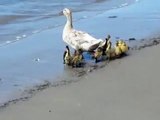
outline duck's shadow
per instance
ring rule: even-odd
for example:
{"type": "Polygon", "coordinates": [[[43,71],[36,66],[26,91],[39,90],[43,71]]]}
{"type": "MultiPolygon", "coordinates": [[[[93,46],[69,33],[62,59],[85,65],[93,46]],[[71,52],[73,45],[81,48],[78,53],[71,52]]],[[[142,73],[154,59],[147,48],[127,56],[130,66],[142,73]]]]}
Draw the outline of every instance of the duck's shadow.
{"type": "Polygon", "coordinates": [[[92,57],[92,55],[88,53],[84,53],[84,56],[85,60],[83,60],[83,62],[79,65],[75,67],[65,65],[64,68],[65,74],[68,74],[69,76],[76,77],[81,77],[93,71],[94,70],[99,69],[97,68],[101,68],[105,66],[107,66],[105,65],[109,62],[104,59],[101,59],[97,61],[99,62],[95,63],[95,61],[92,57]]]}

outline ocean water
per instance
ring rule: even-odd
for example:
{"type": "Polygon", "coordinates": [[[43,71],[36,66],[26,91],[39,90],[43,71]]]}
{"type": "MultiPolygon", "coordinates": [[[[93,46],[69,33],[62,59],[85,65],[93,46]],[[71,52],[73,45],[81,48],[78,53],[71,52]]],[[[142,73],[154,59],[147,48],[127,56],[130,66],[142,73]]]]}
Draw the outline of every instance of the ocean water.
{"type": "MultiPolygon", "coordinates": [[[[80,0],[1,0],[0,3],[0,46],[8,45],[8,47],[11,43],[26,39],[33,35],[46,31],[50,29],[55,29],[60,26],[64,26],[64,19],[60,13],[65,7],[70,8],[77,14],[74,17],[74,21],[77,21],[82,19],[86,19],[88,18],[84,15],[80,15],[84,12],[91,12],[90,16],[92,16],[103,12],[112,9],[114,9],[126,6],[135,2],[134,0],[80,0]]],[[[38,80],[40,79],[34,79],[28,80],[28,78],[24,77],[23,77],[23,73],[21,73],[22,75],[14,73],[14,69],[20,69],[20,68],[17,64],[17,68],[10,68],[7,73],[8,73],[7,79],[8,77],[9,79],[5,81],[4,81],[0,79],[0,106],[7,102],[17,98],[21,96],[18,96],[23,93],[25,90],[24,88],[26,87],[35,85],[45,81],[44,79],[38,80]],[[9,76],[11,70],[13,74],[14,74],[18,76],[22,76],[22,77],[14,79],[13,78],[9,76]]],[[[32,74],[32,71],[28,71],[27,70],[28,74],[32,74]]],[[[8,60],[10,55],[6,55],[6,56],[8,60]]],[[[2,68],[6,66],[1,65],[2,68]]],[[[3,71],[0,72],[3,74],[3,71]]],[[[35,67],[37,67],[36,64],[35,67]]],[[[37,74],[39,74],[38,71],[37,74]]]]}

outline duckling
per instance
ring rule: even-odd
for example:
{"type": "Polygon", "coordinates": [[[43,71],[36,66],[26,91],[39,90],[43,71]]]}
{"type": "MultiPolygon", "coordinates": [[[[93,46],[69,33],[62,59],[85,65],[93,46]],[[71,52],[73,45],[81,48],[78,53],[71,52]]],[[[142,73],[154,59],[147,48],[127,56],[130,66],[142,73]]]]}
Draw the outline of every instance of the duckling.
{"type": "Polygon", "coordinates": [[[64,51],[63,58],[63,63],[69,65],[71,64],[72,57],[71,56],[70,50],[68,46],[66,46],[66,50],[64,51]]]}
{"type": "Polygon", "coordinates": [[[129,49],[129,48],[125,42],[123,41],[122,41],[119,46],[120,46],[120,48],[123,54],[125,54],[129,49]]]}
{"type": "Polygon", "coordinates": [[[95,63],[97,63],[100,58],[102,57],[103,51],[102,47],[98,47],[94,54],[95,63]]]}
{"type": "Polygon", "coordinates": [[[120,39],[120,40],[117,41],[119,47],[120,46],[124,43],[124,41],[120,39]]]}
{"type": "Polygon", "coordinates": [[[106,53],[108,60],[115,58],[116,54],[115,55],[115,50],[116,49],[112,48],[112,44],[111,41],[109,41],[107,46],[106,53]]]}
{"type": "Polygon", "coordinates": [[[122,51],[119,45],[118,41],[117,40],[115,47],[114,46],[116,57],[120,57],[122,53],[122,51]]]}
{"type": "Polygon", "coordinates": [[[82,52],[82,50],[80,48],[79,50],[75,50],[74,56],[72,60],[72,67],[80,67],[82,64],[82,62],[84,58],[82,52]]]}
{"type": "Polygon", "coordinates": [[[105,43],[102,47],[102,51],[103,51],[102,55],[106,55],[106,50],[108,45],[110,41],[111,36],[109,34],[105,39],[105,43]]]}

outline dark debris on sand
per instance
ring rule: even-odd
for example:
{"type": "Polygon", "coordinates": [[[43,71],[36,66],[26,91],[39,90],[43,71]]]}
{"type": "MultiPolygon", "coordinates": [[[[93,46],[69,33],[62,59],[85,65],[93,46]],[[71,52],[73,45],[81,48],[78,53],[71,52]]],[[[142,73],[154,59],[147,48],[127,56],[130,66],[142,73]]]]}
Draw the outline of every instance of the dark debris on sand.
{"type": "Polygon", "coordinates": [[[140,50],[144,48],[154,46],[160,44],[160,37],[156,38],[154,38],[147,40],[145,39],[141,39],[139,45],[136,45],[130,48],[130,50],[140,50]]]}
{"type": "Polygon", "coordinates": [[[112,16],[108,16],[108,18],[117,18],[119,16],[114,15],[112,16]]]}
{"type": "Polygon", "coordinates": [[[29,98],[31,97],[23,97],[21,98],[20,98],[8,101],[8,102],[1,105],[0,108],[1,109],[5,108],[11,104],[14,104],[20,101],[25,101],[29,98]]]}

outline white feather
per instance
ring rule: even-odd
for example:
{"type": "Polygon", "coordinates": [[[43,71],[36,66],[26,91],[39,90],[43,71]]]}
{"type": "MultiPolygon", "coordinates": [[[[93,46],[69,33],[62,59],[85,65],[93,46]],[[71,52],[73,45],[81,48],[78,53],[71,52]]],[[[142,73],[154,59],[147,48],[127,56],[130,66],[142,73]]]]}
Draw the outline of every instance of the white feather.
{"type": "Polygon", "coordinates": [[[96,49],[100,44],[101,43],[104,41],[100,39],[97,39],[93,37],[87,33],[82,31],[80,31],[73,29],[72,22],[72,14],[70,10],[66,8],[63,10],[63,14],[66,16],[67,20],[67,21],[63,30],[63,38],[64,42],[65,42],[73,48],[76,49],[82,49],[84,51],[91,51],[96,49]]]}

